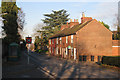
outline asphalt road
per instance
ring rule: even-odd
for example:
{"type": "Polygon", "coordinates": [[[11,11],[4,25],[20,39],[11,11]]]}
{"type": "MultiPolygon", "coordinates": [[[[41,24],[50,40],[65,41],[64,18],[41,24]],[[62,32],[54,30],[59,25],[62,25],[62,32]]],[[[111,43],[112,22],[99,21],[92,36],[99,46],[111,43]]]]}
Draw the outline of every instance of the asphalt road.
{"type": "Polygon", "coordinates": [[[84,62],[76,63],[72,61],[73,62],[64,59],[60,59],[56,57],[45,55],[47,54],[44,54],[32,53],[32,51],[28,57],[27,52],[23,52],[22,56],[19,62],[9,63],[8,62],[3,64],[3,78],[37,78],[37,79],[41,78],[54,79],[59,78],[63,79],[70,78],[92,78],[89,80],[92,80],[94,78],[99,78],[103,79],[104,77],[104,79],[108,78],[109,80],[109,78],[113,80],[118,80],[119,75],[118,71],[111,70],[106,68],[102,68],[97,65],[94,63],[84,62]]]}

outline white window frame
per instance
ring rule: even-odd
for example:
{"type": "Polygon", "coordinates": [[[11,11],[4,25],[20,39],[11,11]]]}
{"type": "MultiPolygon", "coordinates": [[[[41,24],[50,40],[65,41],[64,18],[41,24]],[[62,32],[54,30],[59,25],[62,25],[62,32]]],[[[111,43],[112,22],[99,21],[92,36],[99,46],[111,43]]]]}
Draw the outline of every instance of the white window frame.
{"type": "Polygon", "coordinates": [[[68,36],[66,36],[66,43],[68,43],[68,36]]]}
{"type": "Polygon", "coordinates": [[[62,42],[62,38],[60,36],[60,45],[62,42]]]}
{"type": "Polygon", "coordinates": [[[50,45],[51,43],[51,38],[50,40],[50,45]]]}
{"type": "Polygon", "coordinates": [[[76,52],[76,48],[74,48],[74,60],[76,60],[76,55],[77,57],[76,52]]]}
{"type": "Polygon", "coordinates": [[[73,35],[71,35],[71,43],[73,43],[73,35]]]}

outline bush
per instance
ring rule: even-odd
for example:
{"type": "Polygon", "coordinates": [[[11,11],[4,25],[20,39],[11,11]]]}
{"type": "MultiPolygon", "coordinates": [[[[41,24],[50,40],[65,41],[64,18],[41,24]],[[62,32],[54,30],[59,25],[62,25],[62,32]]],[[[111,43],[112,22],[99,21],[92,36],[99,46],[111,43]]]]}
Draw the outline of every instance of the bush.
{"type": "Polygon", "coordinates": [[[107,64],[108,65],[120,67],[120,56],[103,56],[102,59],[102,64],[107,64]]]}

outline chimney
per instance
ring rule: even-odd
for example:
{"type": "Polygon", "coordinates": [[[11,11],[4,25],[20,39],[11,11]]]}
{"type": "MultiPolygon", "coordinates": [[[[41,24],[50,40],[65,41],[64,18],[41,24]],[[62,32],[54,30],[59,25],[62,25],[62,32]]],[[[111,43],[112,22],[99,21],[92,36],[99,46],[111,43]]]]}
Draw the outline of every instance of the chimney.
{"type": "Polygon", "coordinates": [[[65,25],[62,25],[61,28],[62,31],[65,27],[65,25]]]}
{"type": "Polygon", "coordinates": [[[74,22],[76,22],[76,19],[74,19],[74,22]]]}
{"type": "Polygon", "coordinates": [[[82,17],[85,17],[85,13],[83,11],[82,13],[82,17]]]}
{"type": "Polygon", "coordinates": [[[69,27],[68,22],[66,22],[68,23],[61,26],[61,30],[62,30],[69,27]]]}
{"type": "Polygon", "coordinates": [[[70,19],[70,22],[72,22],[72,19],[70,19]]]}
{"type": "Polygon", "coordinates": [[[82,23],[92,20],[92,17],[85,17],[84,11],[82,14],[81,23],[82,23]]]}
{"type": "Polygon", "coordinates": [[[76,19],[76,22],[78,22],[78,19],[76,19]]]}
{"type": "Polygon", "coordinates": [[[69,25],[70,28],[74,26],[74,25],[78,25],[79,24],[78,19],[74,19],[74,22],[70,21],[70,27],[69,25]]]}

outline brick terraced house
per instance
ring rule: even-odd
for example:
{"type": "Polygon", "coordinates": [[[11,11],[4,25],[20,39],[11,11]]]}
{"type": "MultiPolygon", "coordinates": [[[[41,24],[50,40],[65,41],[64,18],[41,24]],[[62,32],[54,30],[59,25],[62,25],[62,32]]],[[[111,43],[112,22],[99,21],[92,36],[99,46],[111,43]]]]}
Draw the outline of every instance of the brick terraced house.
{"type": "Polygon", "coordinates": [[[83,13],[82,19],[81,17],[81,21],[80,25],[77,19],[76,20],[75,18],[73,23],[71,18],[70,22],[65,25],[62,25],[61,27],[61,31],[60,31],[49,38],[49,54],[55,56],[57,56],[68,59],[72,59],[78,61],[91,61],[96,62],[101,61],[102,56],[114,56],[114,53],[116,57],[117,56],[120,49],[118,46],[118,45],[117,41],[113,41],[112,38],[112,32],[109,30],[103,25],[95,19],[93,19],[90,17],[85,17],[83,13]],[[115,44],[117,47],[117,48],[114,46],[115,44]],[[117,52],[114,52],[115,51],[117,52]]]}

